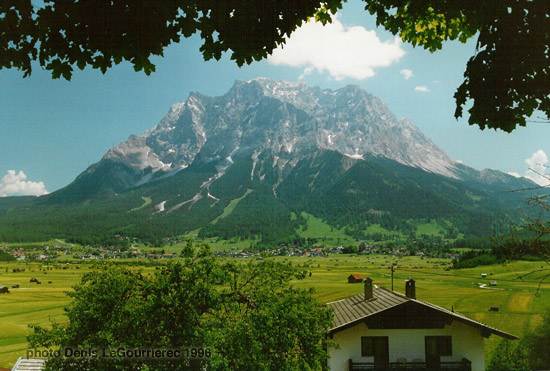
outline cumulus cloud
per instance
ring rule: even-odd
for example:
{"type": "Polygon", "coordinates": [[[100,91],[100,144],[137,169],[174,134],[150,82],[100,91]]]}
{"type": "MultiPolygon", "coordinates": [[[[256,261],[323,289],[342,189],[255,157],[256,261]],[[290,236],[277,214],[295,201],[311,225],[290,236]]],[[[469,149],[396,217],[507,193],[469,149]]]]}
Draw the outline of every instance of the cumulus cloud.
{"type": "Polygon", "coordinates": [[[548,158],[545,152],[541,148],[539,150],[533,153],[531,157],[525,160],[528,165],[530,170],[527,171],[525,175],[526,178],[530,179],[536,183],[543,186],[550,184],[550,180],[546,177],[540,174],[546,174],[548,169],[548,158]]]}
{"type": "Polygon", "coordinates": [[[381,67],[386,67],[399,60],[405,53],[401,46],[401,41],[398,37],[391,41],[382,42],[373,30],[367,30],[362,26],[347,27],[340,22],[336,16],[331,23],[324,26],[317,22],[312,21],[307,23],[294,32],[283,47],[278,47],[268,59],[270,63],[277,65],[285,65],[304,68],[301,78],[316,70],[320,73],[327,72],[337,81],[348,77],[361,80],[374,76],[374,68],[381,67]]]}
{"type": "Polygon", "coordinates": [[[413,90],[420,92],[427,92],[430,90],[425,86],[418,86],[413,90]]]}
{"type": "Polygon", "coordinates": [[[26,181],[27,176],[25,175],[23,171],[19,171],[17,174],[15,170],[8,170],[6,175],[3,176],[0,182],[0,197],[5,197],[11,195],[29,195],[38,196],[43,195],[48,193],[43,182],[38,182],[26,181]]]}
{"type": "Polygon", "coordinates": [[[404,69],[400,71],[400,73],[403,77],[403,78],[407,80],[413,77],[414,75],[412,70],[408,69],[404,69]]]}
{"type": "Polygon", "coordinates": [[[521,175],[519,173],[515,172],[508,172],[507,174],[517,178],[521,178],[521,175]]]}

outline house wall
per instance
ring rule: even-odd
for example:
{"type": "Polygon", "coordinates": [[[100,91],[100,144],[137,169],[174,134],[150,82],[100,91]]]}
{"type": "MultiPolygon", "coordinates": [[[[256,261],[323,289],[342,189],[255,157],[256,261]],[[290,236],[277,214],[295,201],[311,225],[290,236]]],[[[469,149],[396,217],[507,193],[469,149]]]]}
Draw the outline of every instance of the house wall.
{"type": "Polygon", "coordinates": [[[452,356],[442,356],[441,361],[446,362],[461,361],[463,357],[471,361],[473,371],[484,371],[484,342],[479,330],[455,320],[451,325],[447,325],[442,329],[370,329],[363,323],[334,334],[332,341],[339,345],[339,349],[329,348],[330,357],[328,362],[330,371],[343,371],[348,370],[348,360],[351,359],[356,362],[374,362],[373,357],[361,357],[361,336],[388,336],[389,356],[391,362],[397,362],[397,358],[404,358],[409,362],[418,359],[425,361],[425,336],[452,336],[452,356]]]}

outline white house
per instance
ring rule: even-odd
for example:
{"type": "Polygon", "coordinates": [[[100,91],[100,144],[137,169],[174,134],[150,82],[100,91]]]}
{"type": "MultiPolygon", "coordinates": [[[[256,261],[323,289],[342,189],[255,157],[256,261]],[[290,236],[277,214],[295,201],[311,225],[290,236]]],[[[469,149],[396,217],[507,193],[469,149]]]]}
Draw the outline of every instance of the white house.
{"type": "Polygon", "coordinates": [[[484,339],[493,334],[509,339],[518,339],[515,336],[483,324],[458,313],[416,299],[414,280],[407,280],[405,295],[384,288],[374,287],[371,279],[366,278],[364,282],[364,293],[328,304],[333,310],[334,326],[329,333],[330,340],[339,346],[329,348],[330,357],[328,363],[330,370],[337,371],[406,369],[411,370],[484,370],[484,339]]]}

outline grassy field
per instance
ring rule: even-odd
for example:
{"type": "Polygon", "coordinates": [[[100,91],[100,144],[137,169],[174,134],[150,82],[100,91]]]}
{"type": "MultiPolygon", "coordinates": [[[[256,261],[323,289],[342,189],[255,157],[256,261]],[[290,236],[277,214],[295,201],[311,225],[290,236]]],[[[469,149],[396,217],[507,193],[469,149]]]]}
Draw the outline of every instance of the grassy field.
{"type": "Polygon", "coordinates": [[[226,217],[231,214],[239,202],[243,199],[254,190],[250,189],[247,189],[244,195],[238,198],[232,200],[229,204],[224,210],[223,213],[216,218],[210,223],[212,224],[216,224],[218,220],[226,217]]]}
{"type": "Polygon", "coordinates": [[[25,264],[0,262],[0,285],[8,286],[10,293],[0,295],[0,367],[12,367],[19,356],[24,356],[27,348],[26,337],[28,330],[27,324],[34,323],[45,325],[51,321],[63,321],[63,307],[68,304],[69,299],[64,293],[80,279],[81,271],[77,271],[75,266],[69,270],[48,270],[44,272],[39,264],[25,264]],[[25,272],[12,273],[12,268],[25,268],[25,272]],[[41,281],[40,285],[28,281],[34,277],[41,281]],[[20,288],[12,289],[12,284],[19,284],[20,288]]]}
{"type": "MultiPolygon", "coordinates": [[[[396,258],[382,255],[370,256],[333,255],[324,258],[290,257],[268,258],[278,261],[290,262],[295,266],[311,271],[312,275],[294,283],[300,287],[314,287],[320,302],[331,302],[362,292],[362,284],[347,284],[347,276],[353,272],[372,278],[375,284],[391,288],[391,277],[389,266],[393,263],[397,264],[394,280],[394,290],[404,293],[404,281],[408,278],[415,278],[418,298],[457,311],[491,326],[521,336],[526,329],[534,327],[541,322],[544,311],[550,307],[550,282],[541,286],[540,295],[535,295],[538,284],[537,279],[545,272],[540,272],[524,277],[522,281],[516,280],[518,276],[541,268],[541,262],[520,262],[467,269],[444,271],[450,262],[444,259],[421,259],[417,257],[396,258]],[[496,280],[499,286],[492,288],[480,288],[480,283],[488,286],[489,280],[496,280]],[[499,306],[499,312],[489,312],[489,306],[499,306]],[[481,278],[481,273],[486,273],[488,278],[481,278]]],[[[45,325],[51,321],[63,321],[63,308],[69,301],[64,292],[71,289],[83,273],[90,271],[93,266],[80,263],[80,269],[73,263],[66,269],[43,268],[39,263],[12,263],[0,262],[0,286],[4,285],[10,288],[10,294],[0,294],[0,367],[11,368],[19,356],[24,356],[27,346],[25,337],[29,331],[28,324],[33,323],[45,325]],[[33,276],[43,282],[39,285],[29,282],[33,276]],[[25,268],[25,272],[13,273],[13,268],[25,268]],[[12,283],[21,285],[19,289],[11,289],[12,283]]],[[[486,360],[499,340],[495,335],[485,341],[486,360]]],[[[146,272],[155,270],[150,268],[138,268],[146,272]]]]}
{"type": "MultiPolygon", "coordinates": [[[[228,251],[234,248],[241,250],[249,248],[252,245],[259,242],[261,239],[252,240],[254,239],[247,239],[243,240],[235,238],[228,240],[224,240],[216,238],[205,238],[203,239],[195,239],[195,241],[205,242],[211,247],[213,251],[228,251]]],[[[171,251],[169,248],[165,248],[167,252],[181,252],[182,247],[188,242],[181,242],[170,247],[171,251]]]]}
{"type": "Polygon", "coordinates": [[[142,199],[144,202],[142,205],[132,209],[127,212],[130,213],[141,209],[144,208],[150,204],[151,204],[152,200],[152,198],[150,197],[142,197],[142,199]]]}
{"type": "Polygon", "coordinates": [[[317,238],[319,244],[326,244],[331,246],[340,245],[357,245],[356,241],[351,237],[344,233],[343,229],[336,229],[332,227],[319,218],[307,213],[302,212],[302,216],[305,218],[307,223],[306,228],[303,228],[298,231],[298,236],[305,238],[317,238]]]}
{"type": "Polygon", "coordinates": [[[417,227],[417,233],[420,235],[424,234],[429,235],[439,235],[443,236],[445,232],[445,230],[434,220],[433,219],[430,223],[422,221],[417,221],[413,224],[417,227]]]}
{"type": "MultiPolygon", "coordinates": [[[[80,279],[83,274],[92,270],[94,265],[79,262],[78,264],[62,264],[46,266],[39,263],[14,263],[0,262],[0,286],[7,286],[11,292],[7,294],[0,294],[0,367],[11,368],[18,358],[26,355],[27,345],[26,336],[30,331],[28,324],[49,325],[52,321],[61,323],[65,320],[63,308],[71,301],[66,294],[80,279]],[[25,268],[24,272],[13,273],[13,268],[25,268]],[[39,280],[41,284],[30,282],[31,277],[39,280]],[[19,284],[20,288],[12,288],[12,284],[19,284]]],[[[152,272],[155,267],[138,267],[134,268],[146,272],[152,272]]]]}

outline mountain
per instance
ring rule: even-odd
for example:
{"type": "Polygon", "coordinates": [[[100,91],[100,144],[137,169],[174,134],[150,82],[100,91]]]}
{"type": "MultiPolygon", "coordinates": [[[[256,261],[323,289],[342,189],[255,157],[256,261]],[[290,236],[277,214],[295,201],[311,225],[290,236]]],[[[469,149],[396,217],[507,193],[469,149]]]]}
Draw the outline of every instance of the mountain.
{"type": "Polygon", "coordinates": [[[131,135],[127,141],[109,150],[99,162],[89,167],[68,186],[49,195],[19,202],[0,199],[0,235],[0,241],[23,237],[25,226],[38,224],[35,235],[89,239],[99,236],[128,235],[151,240],[198,230],[200,235],[207,237],[252,239],[272,243],[301,236],[308,227],[308,214],[334,228],[345,229],[347,235],[358,239],[369,238],[373,229],[398,232],[404,235],[414,235],[421,221],[436,220],[447,235],[481,235],[500,230],[511,220],[517,217],[515,209],[521,204],[520,195],[501,191],[534,186],[532,182],[492,170],[478,171],[453,160],[406,119],[397,119],[383,101],[352,85],[335,91],[293,83],[259,78],[247,82],[239,81],[224,95],[212,98],[193,91],[185,102],[174,104],[159,124],[141,136],[131,135]]]}
{"type": "MultiPolygon", "coordinates": [[[[284,162],[291,161],[317,150],[333,150],[354,158],[361,158],[366,154],[386,157],[404,164],[451,177],[456,177],[454,163],[449,157],[406,119],[397,120],[383,101],[367,93],[359,86],[349,86],[335,91],[316,88],[308,88],[305,84],[274,81],[266,79],[256,79],[246,82],[238,81],[225,95],[218,97],[208,97],[198,93],[191,93],[187,100],[173,105],[168,113],[156,127],[141,136],[132,135],[127,141],[111,149],[103,158],[104,163],[110,160],[127,168],[125,179],[133,179],[128,188],[146,183],[160,176],[176,172],[187,167],[195,160],[208,161],[224,159],[229,162],[244,157],[256,156],[263,152],[275,155],[284,162]]],[[[113,178],[120,179],[120,168],[113,172],[113,178]]]]}

